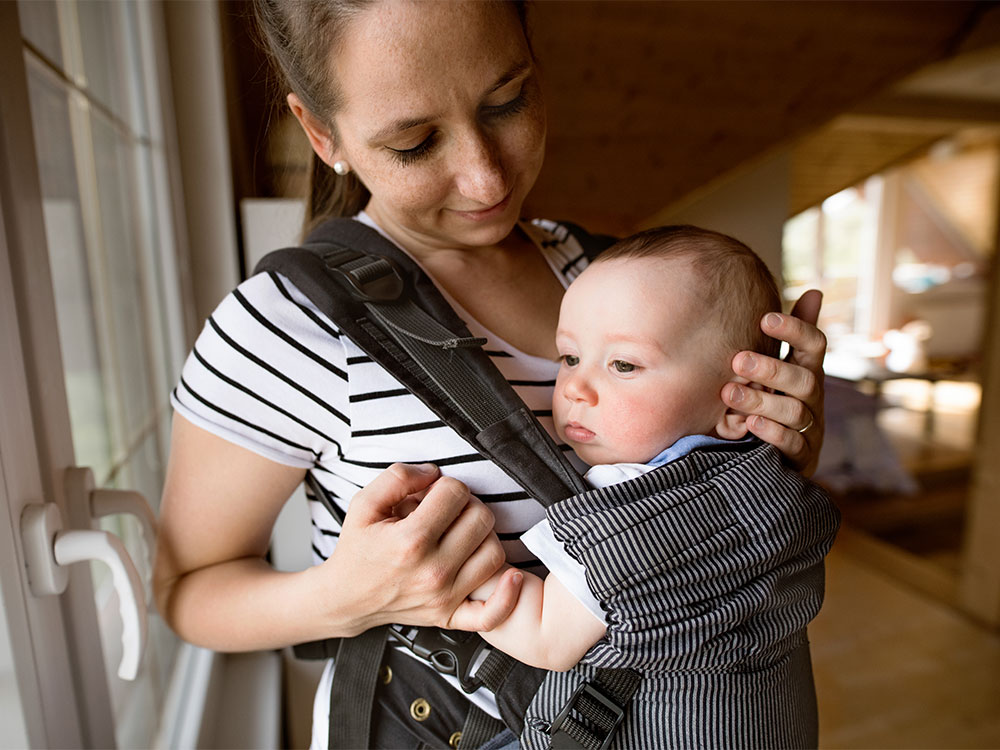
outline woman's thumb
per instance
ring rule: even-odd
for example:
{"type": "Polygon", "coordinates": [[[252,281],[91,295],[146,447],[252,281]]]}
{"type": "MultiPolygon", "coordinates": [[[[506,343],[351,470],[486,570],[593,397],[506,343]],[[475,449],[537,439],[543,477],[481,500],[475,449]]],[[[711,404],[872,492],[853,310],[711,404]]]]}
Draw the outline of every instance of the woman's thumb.
{"type": "Polygon", "coordinates": [[[355,495],[350,504],[347,521],[367,525],[393,517],[393,508],[408,497],[425,489],[437,479],[440,473],[434,464],[411,464],[395,463],[385,470],[355,495]]]}

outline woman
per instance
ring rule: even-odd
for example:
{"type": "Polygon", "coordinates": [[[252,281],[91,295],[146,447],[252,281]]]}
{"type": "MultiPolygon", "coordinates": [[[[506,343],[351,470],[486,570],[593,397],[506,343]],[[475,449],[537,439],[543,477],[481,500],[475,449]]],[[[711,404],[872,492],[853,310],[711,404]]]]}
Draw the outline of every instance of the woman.
{"type": "MultiPolygon", "coordinates": [[[[189,359],[172,401],[177,412],[162,511],[156,578],[158,608],[185,640],[223,651],[260,649],[359,633],[381,624],[445,625],[458,604],[508,557],[514,564],[532,565],[517,537],[543,513],[506,475],[481,458],[342,336],[284,279],[262,275],[244,282],[213,314],[189,359]],[[276,573],[264,561],[274,519],[308,468],[349,512],[342,528],[318,503],[312,503],[316,566],[299,574],[276,573]],[[399,519],[392,509],[410,496],[421,499],[414,512],[399,519]]],[[[262,27],[289,82],[288,102],[324,167],[314,181],[313,216],[357,215],[397,243],[424,267],[467,322],[532,410],[549,410],[556,363],[555,324],[563,288],[582,269],[578,247],[555,226],[518,223],[521,205],[542,167],[546,114],[520,3],[300,2],[258,0],[262,27]]],[[[764,330],[794,347],[794,365],[743,352],[734,359],[735,373],[775,390],[769,394],[730,383],[723,396],[731,406],[751,414],[750,428],[802,468],[814,465],[822,437],[822,390],[818,381],[826,342],[819,330],[797,318],[781,316],[764,330]]],[[[429,732],[430,723],[375,710],[379,746],[402,746],[401,732],[429,732]]],[[[502,601],[451,627],[486,629],[504,617],[513,601],[502,601]]],[[[330,674],[325,675],[316,700],[314,743],[325,744],[330,674]]],[[[817,295],[802,300],[804,320],[816,320],[817,295]]],[[[459,727],[442,724],[432,732],[440,743],[459,727]]],[[[472,697],[489,710],[490,695],[472,697]]],[[[420,679],[438,679],[428,668],[420,679]]]]}

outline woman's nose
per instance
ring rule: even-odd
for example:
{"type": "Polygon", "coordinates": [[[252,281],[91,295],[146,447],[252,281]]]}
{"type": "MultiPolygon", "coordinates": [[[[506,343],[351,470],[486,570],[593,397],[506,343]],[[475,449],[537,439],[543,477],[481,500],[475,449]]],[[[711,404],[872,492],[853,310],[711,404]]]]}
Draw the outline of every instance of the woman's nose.
{"type": "Polygon", "coordinates": [[[456,185],[462,196],[477,203],[480,209],[489,208],[503,201],[509,190],[499,150],[483,133],[477,132],[469,135],[459,157],[459,161],[456,167],[456,185]]]}

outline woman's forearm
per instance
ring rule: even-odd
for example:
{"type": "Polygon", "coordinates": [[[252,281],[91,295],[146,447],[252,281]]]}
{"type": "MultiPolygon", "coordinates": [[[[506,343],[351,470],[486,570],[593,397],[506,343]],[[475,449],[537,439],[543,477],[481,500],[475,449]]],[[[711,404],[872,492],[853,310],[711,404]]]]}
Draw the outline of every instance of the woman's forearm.
{"type": "Polygon", "coordinates": [[[276,571],[260,558],[251,557],[223,562],[190,572],[159,587],[158,605],[165,620],[186,641],[218,651],[243,651],[269,649],[331,637],[354,635],[375,624],[371,616],[364,617],[350,609],[351,597],[339,598],[329,596],[329,583],[317,575],[318,567],[292,573],[276,571]]]}

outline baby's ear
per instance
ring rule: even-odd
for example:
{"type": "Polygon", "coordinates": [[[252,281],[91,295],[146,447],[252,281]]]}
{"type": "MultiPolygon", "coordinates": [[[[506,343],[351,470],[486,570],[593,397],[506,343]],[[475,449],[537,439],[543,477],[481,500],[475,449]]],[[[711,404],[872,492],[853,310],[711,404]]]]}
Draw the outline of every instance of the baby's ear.
{"type": "MultiPolygon", "coordinates": [[[[747,419],[749,415],[727,407],[716,424],[715,431],[720,438],[728,440],[738,440],[744,438],[748,432],[747,419]]],[[[762,386],[737,376],[734,380],[746,387],[763,390],[762,386]]]]}
{"type": "Polygon", "coordinates": [[[716,435],[721,438],[727,440],[739,440],[746,436],[748,429],[746,422],[748,415],[736,411],[728,407],[718,421],[715,428],[716,435]]]}

